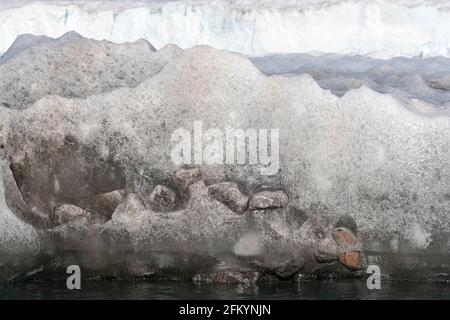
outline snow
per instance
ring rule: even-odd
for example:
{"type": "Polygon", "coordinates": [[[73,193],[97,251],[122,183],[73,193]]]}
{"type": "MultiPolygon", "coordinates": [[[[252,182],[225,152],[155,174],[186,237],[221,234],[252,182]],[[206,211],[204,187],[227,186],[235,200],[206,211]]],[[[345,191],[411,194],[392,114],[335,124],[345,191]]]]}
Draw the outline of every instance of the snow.
{"type": "Polygon", "coordinates": [[[56,37],[73,30],[84,36],[100,40],[105,39],[117,42],[133,42],[143,37],[158,48],[170,43],[186,48],[202,44],[250,55],[262,55],[270,53],[330,52],[339,53],[357,53],[381,58],[422,55],[427,56],[450,56],[450,1],[362,0],[342,0],[324,1],[306,0],[268,1],[245,0],[233,1],[218,0],[212,1],[199,0],[181,1],[59,1],[4,1],[0,2],[0,52],[5,52],[17,36],[26,33],[56,37]]]}

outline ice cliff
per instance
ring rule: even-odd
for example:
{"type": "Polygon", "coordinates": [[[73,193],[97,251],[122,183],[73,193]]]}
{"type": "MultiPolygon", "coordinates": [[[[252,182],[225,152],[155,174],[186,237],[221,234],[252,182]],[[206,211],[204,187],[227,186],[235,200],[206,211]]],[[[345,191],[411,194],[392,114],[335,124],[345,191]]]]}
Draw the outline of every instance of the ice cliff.
{"type": "Polygon", "coordinates": [[[270,53],[295,53],[317,51],[339,53],[358,53],[380,57],[449,55],[450,33],[450,18],[449,1],[363,0],[338,0],[325,2],[308,0],[264,1],[249,0],[183,1],[48,1],[43,0],[34,2],[4,1],[0,3],[0,52],[5,52],[19,34],[31,34],[57,37],[69,31],[75,30],[83,36],[100,40],[105,39],[116,42],[133,42],[141,38],[148,40],[158,48],[170,43],[186,48],[202,44],[250,55],[260,55],[270,53]]]}
{"type": "Polygon", "coordinates": [[[393,253],[398,260],[376,260],[388,274],[395,267],[415,269],[421,266],[400,258],[408,253],[432,257],[420,263],[435,263],[436,268],[424,268],[431,272],[448,271],[450,267],[440,259],[449,249],[450,117],[435,112],[428,104],[379,93],[365,86],[349,91],[340,97],[322,89],[310,75],[266,76],[250,61],[241,55],[202,46],[181,50],[152,52],[151,46],[144,42],[120,45],[84,39],[71,34],[59,40],[43,38],[21,40],[1,63],[3,80],[18,76],[18,81],[6,82],[8,88],[20,82],[40,85],[23,95],[8,96],[10,106],[0,106],[0,143],[4,162],[2,178],[11,188],[0,208],[2,216],[13,224],[2,233],[6,240],[19,237],[18,250],[58,260],[50,266],[66,265],[64,252],[84,252],[81,258],[70,255],[70,263],[79,262],[100,274],[152,275],[164,270],[166,277],[182,266],[185,274],[225,281],[224,277],[247,281],[253,272],[269,272],[280,278],[290,278],[299,273],[308,273],[337,261],[354,271],[362,266],[360,251],[367,252],[367,263],[393,253]],[[202,165],[186,168],[171,161],[173,131],[182,128],[192,131],[195,121],[201,121],[204,128],[227,129],[270,128],[279,129],[280,170],[271,176],[260,175],[261,165],[202,165]],[[84,59],[92,55],[93,62],[107,52],[114,64],[99,64],[95,72],[81,68],[84,59]],[[119,77],[113,72],[137,53],[147,57],[125,67],[128,72],[119,77]],[[66,93],[58,77],[64,77],[73,87],[66,93]],[[117,259],[124,259],[125,269],[112,271],[117,259]],[[59,67],[57,72],[36,81],[34,77],[59,67]],[[80,48],[81,55],[70,55],[72,44],[80,48]],[[37,230],[41,246],[34,245],[37,230]],[[128,259],[130,254],[139,255],[139,260],[128,259]],[[91,75],[80,82],[78,76],[91,75]],[[153,57],[163,56],[161,64],[153,57]]]}

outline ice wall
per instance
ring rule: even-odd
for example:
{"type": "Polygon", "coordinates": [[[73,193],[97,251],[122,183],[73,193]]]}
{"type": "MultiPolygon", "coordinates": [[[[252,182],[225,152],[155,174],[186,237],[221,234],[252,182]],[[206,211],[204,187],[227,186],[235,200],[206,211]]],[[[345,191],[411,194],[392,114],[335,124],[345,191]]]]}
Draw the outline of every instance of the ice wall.
{"type": "Polygon", "coordinates": [[[450,20],[449,1],[364,0],[308,1],[228,1],[222,0],[208,1],[77,1],[66,1],[0,2],[0,52],[5,52],[18,35],[27,33],[56,37],[74,29],[83,36],[120,42],[133,41],[143,37],[159,48],[169,43],[175,44],[185,48],[203,44],[251,55],[271,53],[304,52],[316,51],[340,53],[357,53],[380,57],[426,55],[450,56],[450,20]]]}

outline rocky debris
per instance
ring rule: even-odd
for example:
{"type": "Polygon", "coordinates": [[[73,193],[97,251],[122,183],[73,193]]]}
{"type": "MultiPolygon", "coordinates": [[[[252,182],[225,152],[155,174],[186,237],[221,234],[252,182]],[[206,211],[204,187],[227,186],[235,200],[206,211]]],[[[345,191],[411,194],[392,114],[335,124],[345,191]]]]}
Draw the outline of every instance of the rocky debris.
{"type": "Polygon", "coordinates": [[[158,211],[169,211],[173,209],[176,205],[176,193],[171,190],[167,187],[162,185],[157,185],[151,193],[148,200],[150,205],[153,210],[158,211]]]}
{"type": "Polygon", "coordinates": [[[360,269],[362,264],[363,257],[361,251],[361,244],[359,240],[352,231],[344,227],[340,227],[333,230],[333,236],[338,246],[338,250],[335,251],[341,253],[339,259],[344,266],[351,271],[356,271],[360,269]]]}
{"type": "Polygon", "coordinates": [[[197,274],[192,277],[192,282],[197,283],[211,283],[212,281],[212,280],[208,275],[201,273],[197,274]]]}
{"type": "Polygon", "coordinates": [[[137,194],[131,193],[127,195],[127,196],[124,202],[118,205],[118,206],[113,214],[112,219],[120,221],[132,219],[136,217],[140,212],[146,209],[143,203],[137,194]]]}
{"type": "Polygon", "coordinates": [[[252,210],[271,209],[282,208],[288,205],[288,196],[282,191],[263,191],[252,196],[250,200],[249,207],[252,210]]]}
{"type": "Polygon", "coordinates": [[[247,208],[249,198],[245,195],[241,193],[236,183],[228,182],[222,182],[208,186],[208,194],[212,197],[221,202],[230,208],[230,209],[239,214],[242,214],[247,208]]]}
{"type": "Polygon", "coordinates": [[[182,189],[183,190],[187,190],[189,186],[201,180],[202,178],[201,172],[199,168],[182,168],[175,173],[175,179],[182,189]]]}
{"type": "Polygon", "coordinates": [[[357,251],[351,251],[353,252],[348,252],[342,255],[339,259],[343,265],[349,269],[351,271],[356,271],[361,269],[362,264],[362,260],[363,260],[361,252],[357,251]]]}
{"type": "Polygon", "coordinates": [[[213,283],[228,284],[242,284],[253,283],[257,281],[261,275],[260,273],[256,272],[235,271],[233,270],[222,270],[220,271],[216,271],[208,275],[208,279],[210,279],[213,283]]]}
{"type": "Polygon", "coordinates": [[[97,217],[102,219],[105,221],[110,220],[112,215],[119,204],[125,200],[126,194],[125,189],[116,190],[106,193],[99,194],[92,197],[87,198],[80,201],[80,206],[84,208],[90,212],[97,217]]]}
{"type": "Polygon", "coordinates": [[[300,267],[298,263],[287,263],[272,269],[273,273],[280,279],[289,279],[295,276],[299,270],[301,266],[300,267]]]}
{"type": "Polygon", "coordinates": [[[89,220],[93,217],[92,216],[90,212],[74,205],[68,204],[63,204],[56,207],[54,213],[54,218],[57,224],[59,225],[74,221],[75,220],[83,217],[89,220]]]}
{"type": "Polygon", "coordinates": [[[434,89],[439,90],[450,92],[450,75],[444,75],[444,76],[432,79],[430,79],[427,81],[426,81],[429,86],[434,89]]]}

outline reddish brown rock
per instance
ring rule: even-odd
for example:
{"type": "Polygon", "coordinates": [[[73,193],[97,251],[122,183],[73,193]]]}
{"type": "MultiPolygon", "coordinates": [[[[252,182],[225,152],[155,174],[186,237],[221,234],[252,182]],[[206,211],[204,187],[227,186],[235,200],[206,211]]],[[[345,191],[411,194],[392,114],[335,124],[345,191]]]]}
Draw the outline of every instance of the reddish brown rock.
{"type": "Polygon", "coordinates": [[[360,269],[361,269],[362,263],[362,256],[361,252],[357,251],[353,251],[344,254],[339,258],[340,262],[347,268],[352,271],[356,271],[360,269]]]}
{"type": "Polygon", "coordinates": [[[335,240],[339,243],[351,245],[353,245],[357,243],[357,240],[355,236],[349,232],[342,230],[338,230],[334,232],[334,236],[335,240]]]}

